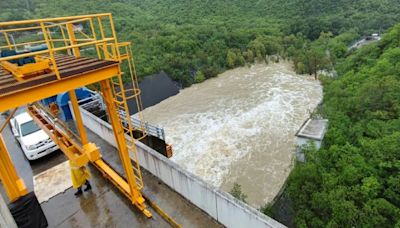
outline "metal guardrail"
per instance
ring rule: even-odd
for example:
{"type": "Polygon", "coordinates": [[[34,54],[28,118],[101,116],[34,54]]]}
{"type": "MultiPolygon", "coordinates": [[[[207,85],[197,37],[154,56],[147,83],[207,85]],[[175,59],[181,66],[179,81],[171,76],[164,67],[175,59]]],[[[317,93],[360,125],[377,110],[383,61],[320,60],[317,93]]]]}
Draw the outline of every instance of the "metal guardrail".
{"type": "MultiPolygon", "coordinates": [[[[161,139],[165,141],[165,133],[163,128],[160,128],[151,124],[147,123],[149,122],[144,122],[144,128],[146,133],[161,139]]],[[[133,123],[135,127],[139,127],[141,123],[139,122],[141,121],[133,117],[131,117],[132,123],[133,123]]]]}
{"type": "Polygon", "coordinates": [[[14,55],[0,56],[0,61],[5,61],[16,60],[28,57],[40,56],[48,58],[51,64],[51,69],[55,74],[59,81],[61,77],[54,55],[67,52],[72,56],[72,52],[79,53],[79,48],[95,48],[99,59],[104,59],[109,60],[109,54],[115,52],[120,56],[120,50],[114,48],[121,46],[117,42],[116,34],[111,13],[106,13],[102,14],[97,14],[77,16],[30,20],[6,22],[0,22],[0,51],[20,51],[25,49],[25,46],[34,45],[45,45],[47,49],[41,50],[41,49],[28,52],[24,51],[15,53],[14,55]],[[15,40],[13,36],[18,37],[22,37],[25,39],[15,40]]]}
{"type": "MultiPolygon", "coordinates": [[[[131,116],[131,121],[133,126],[138,129],[143,129],[146,134],[154,136],[161,139],[165,141],[165,136],[164,129],[150,124],[147,122],[143,122],[131,116]]],[[[120,116],[124,118],[126,114],[122,111],[119,112],[120,116]]]]}
{"type": "MultiPolygon", "coordinates": [[[[131,120],[134,127],[138,129],[144,129],[145,133],[152,136],[156,137],[165,141],[165,133],[164,129],[151,124],[147,122],[143,122],[136,118],[132,116],[131,115],[131,120]]],[[[95,109],[93,108],[97,108],[103,110],[104,110],[104,106],[101,97],[91,97],[92,101],[86,103],[79,106],[81,107],[88,111],[95,109]]],[[[119,112],[120,116],[121,114],[122,119],[124,119],[126,114],[122,111],[119,112]]]]}

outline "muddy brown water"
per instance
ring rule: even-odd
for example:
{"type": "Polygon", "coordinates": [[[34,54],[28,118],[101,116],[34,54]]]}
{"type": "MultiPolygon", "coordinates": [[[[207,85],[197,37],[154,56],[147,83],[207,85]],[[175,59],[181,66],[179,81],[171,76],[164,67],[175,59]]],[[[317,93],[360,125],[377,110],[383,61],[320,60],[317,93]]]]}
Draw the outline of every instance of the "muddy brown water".
{"type": "Polygon", "coordinates": [[[163,127],[166,133],[167,141],[173,145],[174,153],[172,160],[187,170],[195,174],[214,186],[229,192],[234,182],[241,184],[244,193],[248,196],[247,201],[253,206],[258,207],[272,200],[278,193],[285,181],[290,171],[294,153],[295,133],[309,115],[310,111],[314,109],[322,99],[322,86],[310,76],[298,75],[293,71],[290,63],[284,62],[270,65],[260,64],[227,71],[217,77],[183,90],[179,94],[169,98],[143,112],[145,120],[163,127]]]}

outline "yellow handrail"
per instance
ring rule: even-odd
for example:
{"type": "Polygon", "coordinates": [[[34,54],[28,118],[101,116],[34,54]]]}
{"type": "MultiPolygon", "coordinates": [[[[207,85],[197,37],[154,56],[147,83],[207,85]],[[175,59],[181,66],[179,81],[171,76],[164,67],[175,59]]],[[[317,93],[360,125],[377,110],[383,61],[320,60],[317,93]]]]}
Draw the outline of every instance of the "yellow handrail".
{"type": "Polygon", "coordinates": [[[18,21],[4,22],[0,22],[0,27],[10,26],[28,24],[34,24],[44,22],[52,22],[61,21],[74,20],[86,18],[101,17],[107,17],[111,15],[111,13],[103,13],[101,14],[95,14],[76,16],[63,17],[49,18],[44,19],[24,20],[18,21]]]}
{"type": "MultiPolygon", "coordinates": [[[[95,44],[104,43],[110,41],[114,41],[114,38],[106,38],[103,40],[99,40],[85,43],[73,45],[51,49],[53,52],[57,52],[70,49],[73,48],[87,46],[95,44]]],[[[5,57],[0,58],[0,61],[6,61],[28,57],[43,54],[49,53],[51,51],[49,50],[42,50],[44,51],[40,51],[27,53],[11,56],[5,57]]]]}
{"type": "Polygon", "coordinates": [[[4,33],[5,32],[15,32],[22,31],[37,30],[41,30],[41,27],[39,26],[28,26],[30,27],[16,28],[4,29],[0,30],[0,32],[4,33]]]}
{"type": "Polygon", "coordinates": [[[10,56],[0,57],[0,62],[20,59],[28,57],[43,55],[48,55],[51,62],[51,69],[60,80],[60,73],[58,69],[56,58],[56,54],[65,54],[65,51],[72,55],[72,51],[79,53],[79,49],[85,47],[95,47],[99,59],[121,61],[121,56],[112,17],[111,13],[104,13],[98,14],[43,19],[5,22],[0,22],[0,32],[3,32],[4,37],[0,37],[3,41],[0,47],[0,51],[7,49],[15,50],[17,54],[10,56]],[[47,49],[45,50],[26,52],[24,45],[46,44],[47,49]],[[12,34],[11,38],[18,37],[21,43],[11,43],[7,34],[12,34]],[[76,24],[80,24],[79,28],[75,28],[76,24]],[[75,34],[80,34],[79,38],[75,37],[75,34]],[[92,22],[97,22],[95,26],[92,22]],[[99,39],[96,34],[100,34],[99,39]]]}
{"type": "MultiPolygon", "coordinates": [[[[41,41],[36,41],[21,43],[20,44],[10,45],[13,47],[17,47],[26,45],[31,44],[45,43],[45,41],[43,40],[39,40],[41,41]]],[[[9,48],[9,46],[7,45],[5,46],[0,46],[0,50],[2,49],[9,48]]]]}
{"type": "MultiPolygon", "coordinates": [[[[47,41],[43,40],[38,40],[40,41],[34,41],[22,43],[17,44],[13,45],[12,43],[11,47],[16,47],[23,46],[31,44],[43,44],[47,41]]],[[[76,39],[77,42],[94,41],[96,39],[92,39],[93,38],[89,39],[76,39]]],[[[49,41],[54,42],[64,42],[65,44],[65,40],[63,39],[49,39],[49,41]]],[[[7,48],[8,50],[9,46],[7,45],[3,46],[0,46],[0,50],[3,49],[7,48]]]]}

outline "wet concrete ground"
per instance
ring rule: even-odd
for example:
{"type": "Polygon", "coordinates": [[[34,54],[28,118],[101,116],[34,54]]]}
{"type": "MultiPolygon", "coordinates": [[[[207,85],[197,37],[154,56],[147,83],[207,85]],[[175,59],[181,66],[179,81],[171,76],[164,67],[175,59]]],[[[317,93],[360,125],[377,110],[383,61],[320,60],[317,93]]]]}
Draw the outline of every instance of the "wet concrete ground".
{"type": "MultiPolygon", "coordinates": [[[[92,166],[88,165],[92,175],[91,183],[93,188],[92,191],[86,192],[80,197],[76,198],[74,195],[75,190],[71,188],[62,193],[57,195],[46,202],[42,203],[42,208],[47,218],[50,227],[169,227],[169,225],[157,214],[150,208],[154,218],[148,219],[132,205],[122,193],[108,181],[102,177],[100,172],[92,166]]],[[[143,178],[145,186],[143,193],[157,204],[180,224],[184,227],[223,227],[195,206],[191,204],[156,178],[143,170],[143,178]]],[[[6,128],[3,133],[7,146],[19,175],[23,178],[29,190],[33,192],[33,176],[67,160],[61,151],[57,151],[36,161],[29,162],[25,157],[9,128],[6,128]]],[[[101,149],[104,159],[119,172],[122,173],[122,168],[119,162],[119,158],[117,150],[93,133],[88,130],[89,139],[97,144],[101,149]]],[[[4,198],[7,198],[1,185],[0,191],[4,198]]],[[[0,117],[2,123],[5,117],[0,117]]]]}

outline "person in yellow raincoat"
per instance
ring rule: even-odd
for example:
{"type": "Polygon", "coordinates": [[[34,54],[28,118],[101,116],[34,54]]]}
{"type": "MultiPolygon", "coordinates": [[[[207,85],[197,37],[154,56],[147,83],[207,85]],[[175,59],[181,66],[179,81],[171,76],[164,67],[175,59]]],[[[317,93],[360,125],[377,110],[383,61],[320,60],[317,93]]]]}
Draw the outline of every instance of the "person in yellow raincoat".
{"type": "Polygon", "coordinates": [[[74,165],[70,160],[69,163],[71,171],[71,176],[73,187],[78,190],[77,191],[74,196],[78,196],[82,194],[82,187],[84,185],[86,185],[86,187],[83,191],[85,191],[85,192],[91,189],[91,186],[89,181],[90,177],[90,173],[89,172],[85,166],[81,166],[81,167],[74,165]]]}

